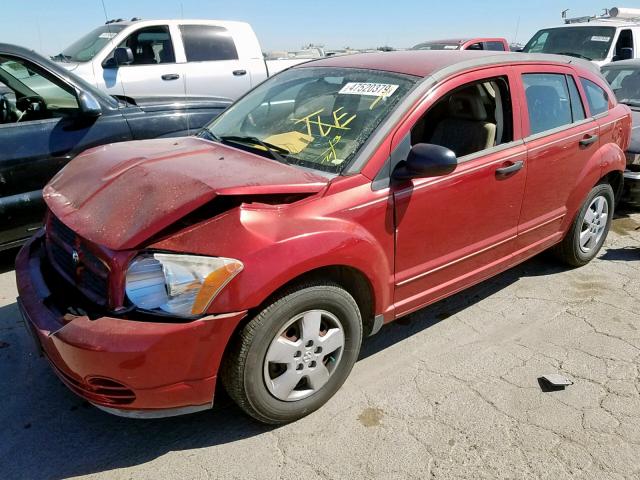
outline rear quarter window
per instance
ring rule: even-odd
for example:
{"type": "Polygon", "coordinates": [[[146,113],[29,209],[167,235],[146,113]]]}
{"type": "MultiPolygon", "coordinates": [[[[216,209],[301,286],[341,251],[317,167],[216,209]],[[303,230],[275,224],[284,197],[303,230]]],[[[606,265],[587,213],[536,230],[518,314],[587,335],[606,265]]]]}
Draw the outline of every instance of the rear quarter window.
{"type": "Polygon", "coordinates": [[[582,77],[580,80],[586,95],[591,115],[594,116],[608,111],[609,103],[609,98],[607,92],[597,84],[582,77]]]}
{"type": "Polygon", "coordinates": [[[231,35],[227,29],[218,26],[200,25],[181,25],[180,29],[183,41],[187,62],[231,60],[237,60],[238,56],[235,44],[231,35]]]}

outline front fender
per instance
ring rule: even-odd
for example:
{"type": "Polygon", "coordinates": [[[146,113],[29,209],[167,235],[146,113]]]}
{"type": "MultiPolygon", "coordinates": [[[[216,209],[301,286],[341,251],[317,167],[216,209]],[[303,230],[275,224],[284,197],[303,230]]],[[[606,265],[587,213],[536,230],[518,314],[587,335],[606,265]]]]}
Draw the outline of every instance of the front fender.
{"type": "Polygon", "coordinates": [[[316,269],[329,266],[346,266],[357,270],[368,279],[374,298],[376,314],[381,313],[391,305],[393,280],[393,232],[387,228],[385,214],[389,210],[381,203],[381,208],[368,212],[364,224],[357,218],[346,218],[340,215],[325,216],[314,214],[307,208],[266,208],[243,205],[210,220],[181,232],[155,244],[151,248],[228,257],[241,260],[244,265],[243,271],[227,285],[210,306],[209,312],[231,312],[251,309],[260,305],[282,286],[302,275],[316,269]]]}

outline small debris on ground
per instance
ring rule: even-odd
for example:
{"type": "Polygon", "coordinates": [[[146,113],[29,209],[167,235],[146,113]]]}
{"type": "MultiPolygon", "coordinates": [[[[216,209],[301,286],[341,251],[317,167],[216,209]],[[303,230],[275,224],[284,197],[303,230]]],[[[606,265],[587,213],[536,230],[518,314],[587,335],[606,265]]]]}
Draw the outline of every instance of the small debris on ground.
{"type": "Polygon", "coordinates": [[[553,391],[564,390],[568,386],[573,385],[573,381],[562,375],[558,374],[547,374],[549,375],[544,375],[538,378],[538,382],[543,392],[548,392],[553,391]]]}

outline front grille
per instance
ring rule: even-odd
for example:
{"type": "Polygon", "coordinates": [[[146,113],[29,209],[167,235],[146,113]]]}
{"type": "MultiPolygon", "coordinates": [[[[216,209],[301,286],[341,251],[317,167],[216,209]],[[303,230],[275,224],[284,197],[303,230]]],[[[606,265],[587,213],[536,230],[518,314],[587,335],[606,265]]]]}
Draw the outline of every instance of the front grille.
{"type": "Polygon", "coordinates": [[[53,215],[50,215],[47,230],[47,250],[50,263],[67,281],[74,285],[92,301],[99,305],[106,305],[108,297],[109,271],[108,266],[88,248],[85,241],[79,237],[69,228],[53,215]]]}

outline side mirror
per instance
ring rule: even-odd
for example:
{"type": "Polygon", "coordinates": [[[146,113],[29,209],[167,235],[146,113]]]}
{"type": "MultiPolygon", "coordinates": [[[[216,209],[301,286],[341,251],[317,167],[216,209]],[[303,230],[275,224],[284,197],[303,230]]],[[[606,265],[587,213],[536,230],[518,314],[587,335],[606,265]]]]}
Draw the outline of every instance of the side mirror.
{"type": "Polygon", "coordinates": [[[78,103],[80,112],[83,117],[88,117],[95,118],[101,115],[102,113],[101,105],[95,97],[89,93],[84,91],[79,93],[78,97],[78,103]]]}
{"type": "Polygon", "coordinates": [[[432,144],[423,143],[414,145],[411,149],[405,162],[400,162],[392,174],[392,178],[398,180],[407,180],[413,178],[432,177],[445,175],[454,171],[458,164],[457,158],[454,152],[442,146],[432,144]]]}
{"type": "Polygon", "coordinates": [[[632,47],[624,47],[620,49],[619,61],[620,60],[625,60],[632,59],[634,55],[634,51],[632,47]]]}
{"type": "Polygon", "coordinates": [[[128,47],[118,47],[113,51],[113,56],[104,62],[103,65],[104,68],[117,68],[118,66],[131,64],[134,60],[132,49],[128,47]]]}

